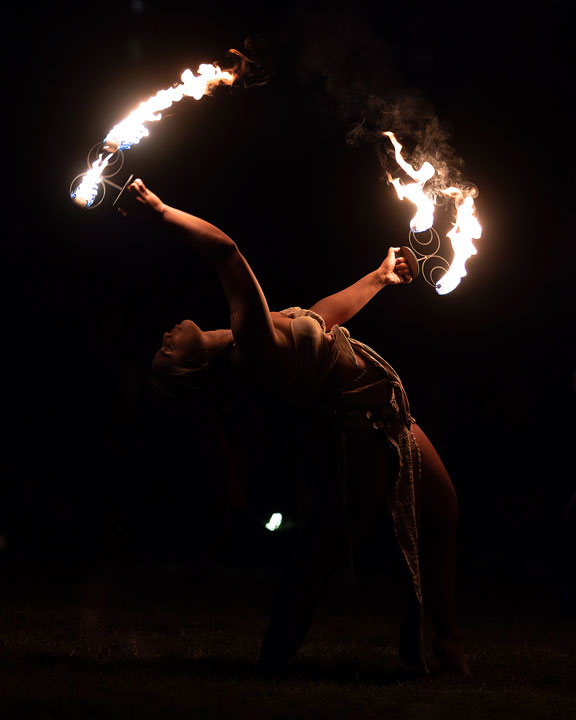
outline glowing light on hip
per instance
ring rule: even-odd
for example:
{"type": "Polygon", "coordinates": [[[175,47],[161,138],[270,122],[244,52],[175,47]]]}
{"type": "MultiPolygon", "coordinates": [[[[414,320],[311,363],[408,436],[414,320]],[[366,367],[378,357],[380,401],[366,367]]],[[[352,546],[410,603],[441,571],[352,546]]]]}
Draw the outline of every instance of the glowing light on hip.
{"type": "Polygon", "coordinates": [[[264,525],[268,530],[273,531],[277,530],[280,526],[283,518],[281,513],[273,513],[268,522],[264,525]]]}

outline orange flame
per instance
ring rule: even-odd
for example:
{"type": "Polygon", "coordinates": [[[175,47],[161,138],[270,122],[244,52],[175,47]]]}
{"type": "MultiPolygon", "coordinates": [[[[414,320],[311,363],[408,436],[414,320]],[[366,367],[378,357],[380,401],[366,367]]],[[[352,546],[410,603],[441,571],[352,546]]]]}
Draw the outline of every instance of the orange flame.
{"type": "Polygon", "coordinates": [[[165,110],[185,97],[192,97],[198,101],[218,84],[232,84],[236,76],[231,72],[221,70],[217,65],[201,64],[198,69],[198,75],[194,75],[190,69],[186,69],[181,76],[182,84],[158,91],[155,95],[140,104],[136,109],[109,132],[104,141],[106,150],[113,152],[119,149],[128,149],[150,133],[144,123],[159,121],[162,117],[161,111],[165,110]]]}
{"type": "Polygon", "coordinates": [[[217,65],[200,64],[197,76],[189,69],[184,70],[181,76],[182,83],[167,89],[161,90],[140,105],[122,121],[113,127],[104,140],[103,148],[108,154],[105,158],[101,153],[77,188],[70,195],[77,204],[88,207],[92,204],[98,192],[98,186],[102,179],[102,175],[111,157],[116,151],[128,149],[148,135],[149,131],[145,123],[159,121],[162,117],[161,112],[185,97],[191,97],[198,100],[210,92],[213,87],[220,84],[232,85],[236,78],[235,73],[220,69],[217,65]]]}
{"type": "Polygon", "coordinates": [[[410,164],[405,161],[401,154],[402,146],[391,131],[382,133],[391,140],[395,150],[395,158],[399,166],[416,182],[403,185],[398,178],[394,178],[387,172],[388,181],[394,186],[399,199],[407,199],[417,206],[417,212],[410,222],[411,229],[415,232],[422,232],[433,226],[435,203],[423,190],[425,183],[432,178],[435,173],[435,168],[428,162],[424,162],[419,170],[414,169],[410,164]]]}
{"type": "MultiPolygon", "coordinates": [[[[454,199],[456,208],[456,218],[452,229],[447,234],[454,252],[454,256],[447,273],[435,284],[438,294],[446,294],[452,291],[466,274],[465,263],[473,255],[478,253],[472,241],[481,238],[482,229],[477,217],[472,193],[465,195],[461,189],[453,186],[441,191],[443,195],[454,199]]],[[[433,227],[435,203],[423,190],[425,183],[432,178],[436,171],[430,162],[424,162],[419,170],[415,170],[401,155],[402,146],[391,131],[382,133],[389,138],[395,148],[395,158],[398,164],[416,182],[403,185],[400,180],[387,173],[388,180],[395,188],[399,199],[408,199],[416,205],[417,212],[410,222],[412,232],[421,232],[433,227]]]]}

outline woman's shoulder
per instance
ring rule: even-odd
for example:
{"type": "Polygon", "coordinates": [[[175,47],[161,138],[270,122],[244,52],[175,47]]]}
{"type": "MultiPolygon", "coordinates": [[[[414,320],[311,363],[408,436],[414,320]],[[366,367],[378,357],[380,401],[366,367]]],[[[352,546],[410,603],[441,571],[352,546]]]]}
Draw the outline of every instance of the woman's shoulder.
{"type": "Polygon", "coordinates": [[[273,324],[277,332],[280,331],[286,333],[288,333],[290,330],[292,322],[292,318],[287,316],[280,312],[271,312],[271,316],[273,324]]]}

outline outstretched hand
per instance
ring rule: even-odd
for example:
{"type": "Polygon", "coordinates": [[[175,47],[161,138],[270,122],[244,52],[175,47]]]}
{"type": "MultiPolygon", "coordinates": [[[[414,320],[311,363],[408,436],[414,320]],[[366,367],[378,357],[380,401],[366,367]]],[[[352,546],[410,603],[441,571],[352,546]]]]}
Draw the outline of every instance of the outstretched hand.
{"type": "Polygon", "coordinates": [[[136,178],[128,187],[124,196],[122,205],[118,208],[119,212],[124,216],[140,214],[144,212],[148,214],[156,214],[160,215],[164,212],[165,206],[158,196],[148,189],[140,178],[136,178]]]}
{"type": "Polygon", "coordinates": [[[407,284],[413,281],[413,277],[410,268],[404,257],[395,255],[400,252],[400,247],[391,247],[385,259],[380,266],[378,270],[385,284],[407,284]]]}

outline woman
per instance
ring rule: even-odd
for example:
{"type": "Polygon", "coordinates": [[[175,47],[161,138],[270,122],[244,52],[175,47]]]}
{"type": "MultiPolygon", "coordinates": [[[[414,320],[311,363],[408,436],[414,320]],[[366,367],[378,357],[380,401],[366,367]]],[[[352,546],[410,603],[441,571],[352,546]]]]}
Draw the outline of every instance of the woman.
{"type": "Polygon", "coordinates": [[[408,264],[392,247],[382,265],[349,287],[314,304],[308,311],[297,307],[271,313],[256,277],[235,243],[219,229],[205,221],[165,204],[138,179],[128,189],[136,204],[166,224],[182,231],[193,250],[216,268],[230,311],[230,328],[202,331],[192,320],[184,320],[165,334],[153,361],[153,377],[176,393],[200,386],[222,388],[224,375],[242,380],[242,385],[305,411],[319,451],[309,477],[307,521],[303,522],[301,549],[288,573],[264,640],[260,665],[265,669],[281,669],[295,656],[308,630],[322,584],[363,539],[383,504],[387,504],[399,547],[409,572],[412,601],[401,631],[399,655],[410,664],[426,670],[422,646],[422,598],[420,557],[425,597],[436,624],[437,633],[434,648],[441,667],[470,675],[455,612],[455,564],[458,503],[450,478],[432,444],[411,417],[407,398],[397,373],[369,347],[351,338],[341,324],[350,319],[385,286],[407,283],[412,281],[408,264]]]}

